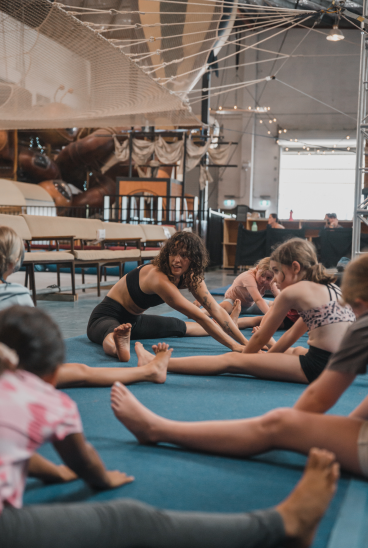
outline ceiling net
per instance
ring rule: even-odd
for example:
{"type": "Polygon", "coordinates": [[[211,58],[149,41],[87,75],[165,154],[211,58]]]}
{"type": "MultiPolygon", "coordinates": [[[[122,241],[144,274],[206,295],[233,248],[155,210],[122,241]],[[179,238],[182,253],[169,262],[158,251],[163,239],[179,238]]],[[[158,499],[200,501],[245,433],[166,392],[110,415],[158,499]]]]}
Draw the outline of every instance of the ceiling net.
{"type": "Polygon", "coordinates": [[[159,127],[178,125],[198,125],[198,120],[191,112],[189,107],[171,90],[164,88],[138,66],[123,52],[112,44],[101,34],[67,11],[62,4],[52,3],[47,0],[0,0],[0,49],[1,53],[0,74],[0,129],[23,129],[44,128],[152,125],[159,127]]]}

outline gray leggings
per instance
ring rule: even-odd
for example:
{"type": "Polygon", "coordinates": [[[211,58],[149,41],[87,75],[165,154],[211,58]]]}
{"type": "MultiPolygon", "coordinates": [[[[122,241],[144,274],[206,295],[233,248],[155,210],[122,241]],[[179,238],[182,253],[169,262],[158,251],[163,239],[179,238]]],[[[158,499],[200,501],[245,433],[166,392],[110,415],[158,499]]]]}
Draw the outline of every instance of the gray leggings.
{"type": "Polygon", "coordinates": [[[285,539],[284,527],[280,514],[274,509],[245,514],[211,514],[188,512],[163,511],[134,500],[122,499],[103,503],[83,503],[36,505],[17,509],[6,507],[0,515],[0,548],[149,548],[268,548],[280,546],[285,539]]]}

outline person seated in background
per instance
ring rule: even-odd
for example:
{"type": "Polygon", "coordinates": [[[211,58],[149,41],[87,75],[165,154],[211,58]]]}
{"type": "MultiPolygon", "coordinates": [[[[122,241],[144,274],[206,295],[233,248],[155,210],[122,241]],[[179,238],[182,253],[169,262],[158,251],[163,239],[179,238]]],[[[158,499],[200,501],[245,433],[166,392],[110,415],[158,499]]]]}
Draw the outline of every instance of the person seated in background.
{"type": "Polygon", "coordinates": [[[268,226],[269,224],[271,228],[276,229],[284,229],[285,227],[279,223],[279,220],[277,214],[273,213],[272,212],[269,216],[268,221],[268,226]]]}
{"type": "Polygon", "coordinates": [[[326,223],[325,228],[335,229],[338,228],[343,228],[343,226],[339,224],[336,213],[328,213],[325,215],[325,219],[324,219],[326,223]]]}

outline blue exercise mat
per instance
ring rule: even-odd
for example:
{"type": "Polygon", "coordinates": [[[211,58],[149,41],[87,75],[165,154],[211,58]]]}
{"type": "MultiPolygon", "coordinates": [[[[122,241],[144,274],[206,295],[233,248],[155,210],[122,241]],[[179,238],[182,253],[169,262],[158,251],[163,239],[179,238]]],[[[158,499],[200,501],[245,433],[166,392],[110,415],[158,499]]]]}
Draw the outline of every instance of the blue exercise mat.
{"type": "Polygon", "coordinates": [[[231,284],[224,286],[212,289],[211,291],[210,289],[210,294],[216,296],[220,296],[225,295],[226,291],[231,287],[231,284]]]}
{"type": "MultiPolygon", "coordinates": [[[[28,480],[24,504],[54,502],[111,500],[122,497],[134,498],[162,508],[214,512],[244,512],[275,505],[288,495],[300,477],[305,463],[305,457],[286,451],[272,451],[250,459],[236,459],[196,453],[170,446],[140,446],[135,439],[115,418],[110,408],[110,388],[77,388],[65,390],[78,404],[87,438],[96,448],[109,469],[119,469],[135,476],[136,480],[132,484],[110,491],[95,491],[80,481],[62,485],[44,485],[36,480],[28,480]]],[[[130,389],[143,404],[156,413],[175,420],[192,420],[231,419],[257,416],[277,407],[292,406],[304,389],[304,385],[260,380],[245,375],[195,376],[169,374],[165,385],[145,383],[131,385],[130,389]]],[[[357,517],[357,508],[350,504],[352,484],[350,475],[343,474],[335,497],[319,528],[313,548],[338,548],[328,543],[330,538],[339,537],[339,514],[357,517]]],[[[90,342],[85,335],[66,340],[68,361],[83,362],[91,366],[120,366],[116,360],[105,355],[101,347],[90,342]]],[[[174,349],[174,356],[217,354],[227,352],[224,347],[209,337],[174,339],[167,340],[174,349]]],[[[367,393],[368,378],[362,375],[352,385],[334,408],[335,413],[347,415],[367,393]]],[[[60,462],[51,445],[46,445],[40,451],[44,456],[60,462]]],[[[366,493],[367,485],[364,480],[354,479],[354,486],[366,493]]],[[[132,356],[128,366],[135,367],[137,363],[132,342],[132,356]]],[[[145,340],[144,345],[149,351],[156,340],[145,340]]],[[[245,336],[250,337],[250,330],[245,330],[245,336]]],[[[306,345],[306,336],[299,342],[306,345]]],[[[348,548],[361,548],[357,546],[350,544],[348,548]]]]}

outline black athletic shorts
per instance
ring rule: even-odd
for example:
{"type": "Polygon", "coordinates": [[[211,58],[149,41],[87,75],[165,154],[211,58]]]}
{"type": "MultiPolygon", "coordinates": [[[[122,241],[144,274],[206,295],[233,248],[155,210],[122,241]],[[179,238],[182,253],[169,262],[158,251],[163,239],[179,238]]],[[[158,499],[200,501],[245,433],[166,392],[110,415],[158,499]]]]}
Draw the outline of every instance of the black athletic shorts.
{"type": "Polygon", "coordinates": [[[138,315],[134,315],[129,312],[119,303],[109,297],[105,297],[103,301],[95,307],[90,317],[87,329],[87,336],[93,342],[102,345],[103,341],[108,334],[113,332],[115,328],[124,323],[129,323],[132,325],[131,340],[150,339],[160,339],[174,337],[182,337],[186,335],[186,326],[185,322],[177,318],[146,314],[138,315]]]}
{"type": "Polygon", "coordinates": [[[295,322],[293,322],[290,318],[286,316],[283,321],[283,327],[281,329],[285,331],[289,330],[290,328],[294,326],[295,322]]]}
{"type": "Polygon", "coordinates": [[[322,372],[325,368],[332,353],[315,347],[314,346],[310,346],[307,354],[299,356],[300,364],[305,375],[310,383],[314,381],[322,372]]]}

